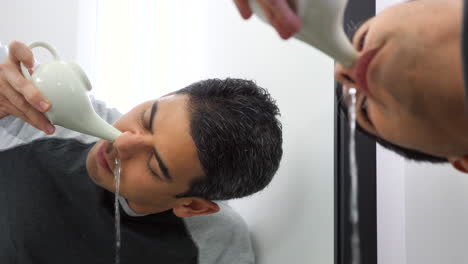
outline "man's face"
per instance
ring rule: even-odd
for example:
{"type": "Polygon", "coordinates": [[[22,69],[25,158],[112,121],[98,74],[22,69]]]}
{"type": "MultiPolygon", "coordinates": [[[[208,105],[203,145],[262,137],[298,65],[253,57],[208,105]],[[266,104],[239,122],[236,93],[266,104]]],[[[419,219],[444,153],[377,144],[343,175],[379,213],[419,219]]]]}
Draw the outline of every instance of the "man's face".
{"type": "Polygon", "coordinates": [[[144,103],[136,107],[117,121],[114,126],[124,133],[112,144],[104,140],[98,141],[88,154],[87,161],[87,169],[92,180],[98,185],[110,191],[115,192],[114,176],[112,172],[115,157],[121,157],[121,177],[120,194],[128,200],[130,206],[138,212],[150,212],[167,210],[176,206],[180,199],[176,199],[175,195],[183,193],[188,190],[190,182],[197,177],[202,176],[202,169],[197,154],[195,145],[190,134],[190,115],[188,111],[188,103],[189,97],[185,95],[173,95],[144,103]]]}
{"type": "Polygon", "coordinates": [[[462,0],[419,0],[401,4],[387,9],[361,26],[353,40],[355,46],[360,52],[362,59],[351,68],[346,68],[337,63],[336,76],[346,89],[354,86],[358,90],[357,111],[358,122],[368,132],[395,144],[438,156],[447,157],[467,154],[468,124],[464,106],[464,95],[461,62],[461,34],[462,0]],[[370,59],[370,62],[366,68],[365,62],[370,59]]]}

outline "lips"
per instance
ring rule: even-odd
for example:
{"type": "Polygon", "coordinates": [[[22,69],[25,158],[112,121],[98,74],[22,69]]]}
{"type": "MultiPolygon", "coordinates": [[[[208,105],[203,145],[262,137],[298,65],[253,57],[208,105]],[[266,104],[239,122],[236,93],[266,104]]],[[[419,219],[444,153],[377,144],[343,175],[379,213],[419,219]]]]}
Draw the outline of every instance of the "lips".
{"type": "Polygon", "coordinates": [[[112,173],[112,171],[107,160],[105,155],[106,143],[105,143],[103,144],[102,144],[98,151],[97,155],[97,159],[100,166],[107,170],[111,173],[112,173]]]}
{"type": "Polygon", "coordinates": [[[356,81],[365,94],[371,95],[371,92],[368,85],[368,79],[367,77],[369,66],[372,61],[380,49],[381,48],[377,48],[367,52],[362,55],[360,59],[359,59],[354,71],[354,74],[356,81]]]}

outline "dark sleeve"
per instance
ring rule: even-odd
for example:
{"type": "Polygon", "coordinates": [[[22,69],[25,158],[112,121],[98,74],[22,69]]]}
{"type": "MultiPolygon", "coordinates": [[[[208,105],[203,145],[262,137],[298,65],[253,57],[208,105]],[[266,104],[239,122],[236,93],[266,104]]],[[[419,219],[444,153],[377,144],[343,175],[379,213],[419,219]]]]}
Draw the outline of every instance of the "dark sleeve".
{"type": "Polygon", "coordinates": [[[465,97],[465,101],[468,105],[468,0],[464,0],[463,14],[462,27],[462,41],[461,45],[462,51],[462,68],[464,77],[465,97]]]}
{"type": "Polygon", "coordinates": [[[13,240],[12,227],[11,223],[13,219],[12,218],[16,213],[15,211],[11,211],[16,208],[12,204],[11,190],[15,190],[15,186],[13,184],[17,183],[10,178],[11,174],[6,172],[4,166],[2,166],[2,162],[3,162],[7,159],[7,155],[0,151],[0,263],[16,263],[16,257],[15,259],[16,252],[14,242],[13,240]]]}

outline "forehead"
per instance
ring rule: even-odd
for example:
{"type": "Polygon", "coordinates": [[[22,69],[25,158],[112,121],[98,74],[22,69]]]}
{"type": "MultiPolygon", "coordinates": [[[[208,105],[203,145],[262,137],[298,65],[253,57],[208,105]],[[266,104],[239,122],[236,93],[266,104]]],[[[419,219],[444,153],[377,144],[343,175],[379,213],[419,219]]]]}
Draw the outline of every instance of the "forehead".
{"type": "Polygon", "coordinates": [[[162,158],[164,158],[167,166],[174,175],[174,178],[193,178],[202,174],[201,166],[198,159],[197,150],[190,131],[191,125],[191,117],[189,109],[189,97],[186,95],[173,95],[160,98],[157,101],[157,111],[153,121],[154,133],[154,142],[162,158]]]}
{"type": "Polygon", "coordinates": [[[390,22],[406,24],[406,26],[411,26],[408,20],[421,14],[415,14],[412,16],[408,16],[413,13],[417,2],[422,2],[421,1],[409,1],[401,2],[397,4],[389,6],[390,7],[385,8],[381,11],[375,16],[368,21],[371,22],[377,22],[384,21],[387,23],[392,23],[390,22]],[[407,17],[402,22],[400,19],[407,17]]]}
{"type": "Polygon", "coordinates": [[[189,132],[190,124],[189,99],[188,95],[171,95],[169,96],[162,97],[156,100],[157,108],[154,119],[154,125],[158,127],[158,132],[165,132],[166,128],[171,130],[178,135],[186,134],[189,132]]]}
{"type": "MultiPolygon", "coordinates": [[[[393,5],[385,9],[378,14],[377,14],[376,18],[388,18],[393,19],[404,18],[404,20],[398,20],[394,21],[404,24],[408,27],[419,24],[425,24],[423,23],[419,23],[413,24],[408,22],[422,19],[420,18],[427,18],[433,21],[442,10],[446,9],[458,1],[434,0],[412,0],[410,1],[405,1],[398,4],[393,5]],[[438,11],[435,14],[434,11],[438,11]]],[[[449,17],[451,16],[449,13],[449,17]]]]}
{"type": "MultiPolygon", "coordinates": [[[[432,47],[438,47],[441,41],[445,39],[460,36],[458,21],[461,17],[461,10],[457,10],[461,1],[422,0],[421,0],[409,1],[394,5],[387,8],[365,23],[359,28],[358,32],[368,31],[368,36],[376,43],[383,43],[392,40],[392,45],[395,45],[408,48],[423,47],[427,48],[432,47]]],[[[423,49],[419,48],[412,51],[422,51],[423,49]]],[[[362,34],[356,34],[356,37],[362,34]]]]}

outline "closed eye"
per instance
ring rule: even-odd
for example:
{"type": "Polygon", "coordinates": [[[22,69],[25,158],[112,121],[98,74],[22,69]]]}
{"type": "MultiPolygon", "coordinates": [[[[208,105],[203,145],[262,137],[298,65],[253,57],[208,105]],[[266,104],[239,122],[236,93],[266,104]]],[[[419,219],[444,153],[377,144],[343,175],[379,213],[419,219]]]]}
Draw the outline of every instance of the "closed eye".
{"type": "MultiPolygon", "coordinates": [[[[153,176],[161,180],[163,179],[159,176],[159,174],[154,171],[150,164],[150,162],[153,156],[153,151],[150,151],[150,152],[146,161],[146,167],[149,173],[153,176]]],[[[146,124],[145,119],[145,114],[147,110],[148,109],[146,109],[142,111],[140,115],[140,124],[142,128],[150,132],[150,129],[148,125],[146,124]]]]}
{"type": "Polygon", "coordinates": [[[160,177],[158,173],[155,172],[150,164],[151,164],[151,160],[153,156],[151,151],[148,157],[146,162],[146,166],[149,173],[150,172],[152,175],[153,176],[163,181],[162,177],[160,177]]]}
{"type": "Polygon", "coordinates": [[[147,126],[145,124],[144,115],[145,117],[146,109],[142,111],[141,110],[140,119],[140,124],[143,129],[148,130],[147,126]]]}

